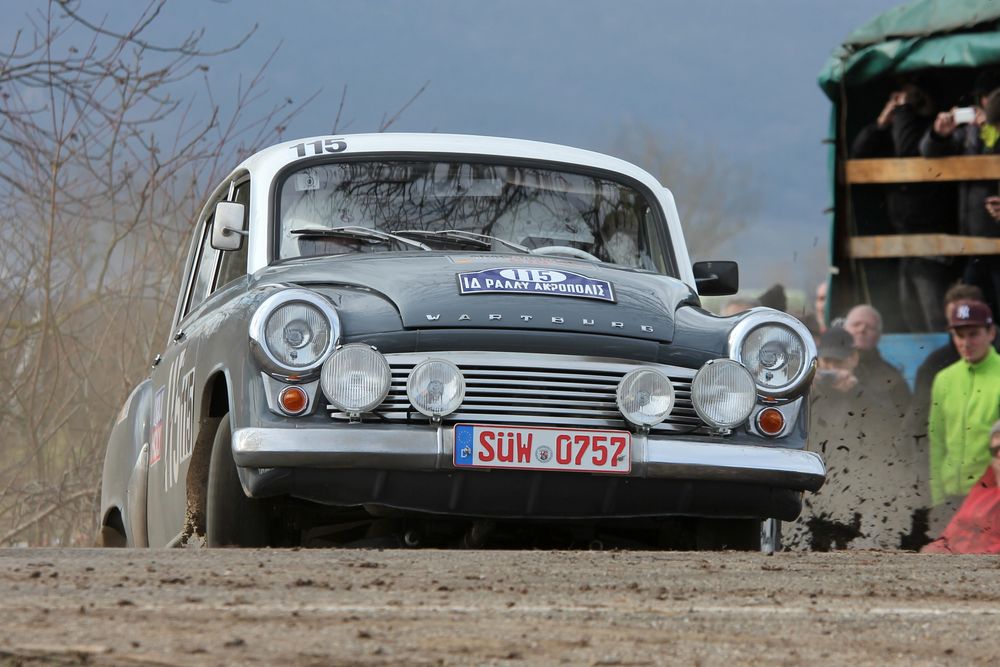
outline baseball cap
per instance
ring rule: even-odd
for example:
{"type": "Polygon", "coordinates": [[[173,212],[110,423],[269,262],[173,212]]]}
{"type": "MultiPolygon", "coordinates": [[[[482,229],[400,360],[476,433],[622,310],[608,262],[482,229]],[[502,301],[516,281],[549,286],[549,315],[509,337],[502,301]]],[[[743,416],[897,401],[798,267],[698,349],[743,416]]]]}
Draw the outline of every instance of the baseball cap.
{"type": "Polygon", "coordinates": [[[970,326],[989,326],[993,324],[992,312],[988,305],[979,301],[961,301],[955,304],[953,308],[949,310],[948,321],[948,329],[970,326]]]}
{"type": "Polygon", "coordinates": [[[853,336],[843,328],[837,327],[831,327],[821,336],[818,349],[818,356],[820,357],[843,360],[847,358],[854,352],[855,348],[853,336]]]}

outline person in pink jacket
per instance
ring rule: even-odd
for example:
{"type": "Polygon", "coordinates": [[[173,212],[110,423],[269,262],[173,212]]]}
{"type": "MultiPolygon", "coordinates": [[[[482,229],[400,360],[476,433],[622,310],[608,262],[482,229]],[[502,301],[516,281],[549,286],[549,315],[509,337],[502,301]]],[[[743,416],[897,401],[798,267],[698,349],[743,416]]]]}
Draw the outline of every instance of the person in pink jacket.
{"type": "Polygon", "coordinates": [[[992,426],[989,449],[991,457],[990,463],[982,477],[973,485],[965,499],[939,538],[921,548],[921,553],[965,553],[1000,554],[1000,488],[997,483],[1000,476],[1000,419],[992,426]]]}

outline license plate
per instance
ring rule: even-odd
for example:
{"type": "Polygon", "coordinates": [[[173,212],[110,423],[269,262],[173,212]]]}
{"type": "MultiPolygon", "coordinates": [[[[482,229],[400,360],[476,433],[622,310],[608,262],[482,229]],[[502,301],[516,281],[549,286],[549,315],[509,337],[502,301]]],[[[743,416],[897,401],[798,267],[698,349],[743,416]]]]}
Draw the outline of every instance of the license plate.
{"type": "Polygon", "coordinates": [[[631,469],[631,433],[627,431],[535,427],[531,428],[472,424],[459,424],[454,427],[455,444],[454,463],[457,467],[498,468],[627,474],[631,469]]]}

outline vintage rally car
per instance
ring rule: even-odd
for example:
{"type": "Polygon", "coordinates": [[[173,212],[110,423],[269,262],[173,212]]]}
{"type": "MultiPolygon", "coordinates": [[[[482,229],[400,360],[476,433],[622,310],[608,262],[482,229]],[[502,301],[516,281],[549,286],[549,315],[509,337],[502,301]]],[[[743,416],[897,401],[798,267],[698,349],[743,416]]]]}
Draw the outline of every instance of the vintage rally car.
{"type": "Polygon", "coordinates": [[[592,152],[530,141],[436,134],[376,134],[313,138],[276,145],[247,158],[215,189],[196,222],[168,343],[145,381],[132,392],[113,426],[103,472],[100,539],[105,545],[170,546],[196,539],[214,545],[383,544],[419,545],[598,544],[617,539],[684,546],[758,548],[763,526],[798,516],[804,491],[819,489],[826,473],[821,456],[807,450],[807,394],[817,358],[812,337],[795,317],[762,307],[724,319],[703,309],[698,295],[731,294],[738,288],[735,262],[690,262],[672,194],[649,174],[626,162],[592,152]]]}

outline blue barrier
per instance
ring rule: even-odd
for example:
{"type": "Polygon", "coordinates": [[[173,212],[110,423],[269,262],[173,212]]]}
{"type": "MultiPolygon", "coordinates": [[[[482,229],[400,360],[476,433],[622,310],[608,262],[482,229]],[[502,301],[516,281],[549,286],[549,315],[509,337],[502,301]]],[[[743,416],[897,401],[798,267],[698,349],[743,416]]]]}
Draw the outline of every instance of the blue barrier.
{"type": "Polygon", "coordinates": [[[912,333],[885,334],[881,337],[878,347],[880,352],[885,359],[902,373],[912,391],[914,387],[917,370],[929,353],[949,342],[949,334],[946,332],[916,334],[912,333]]]}

